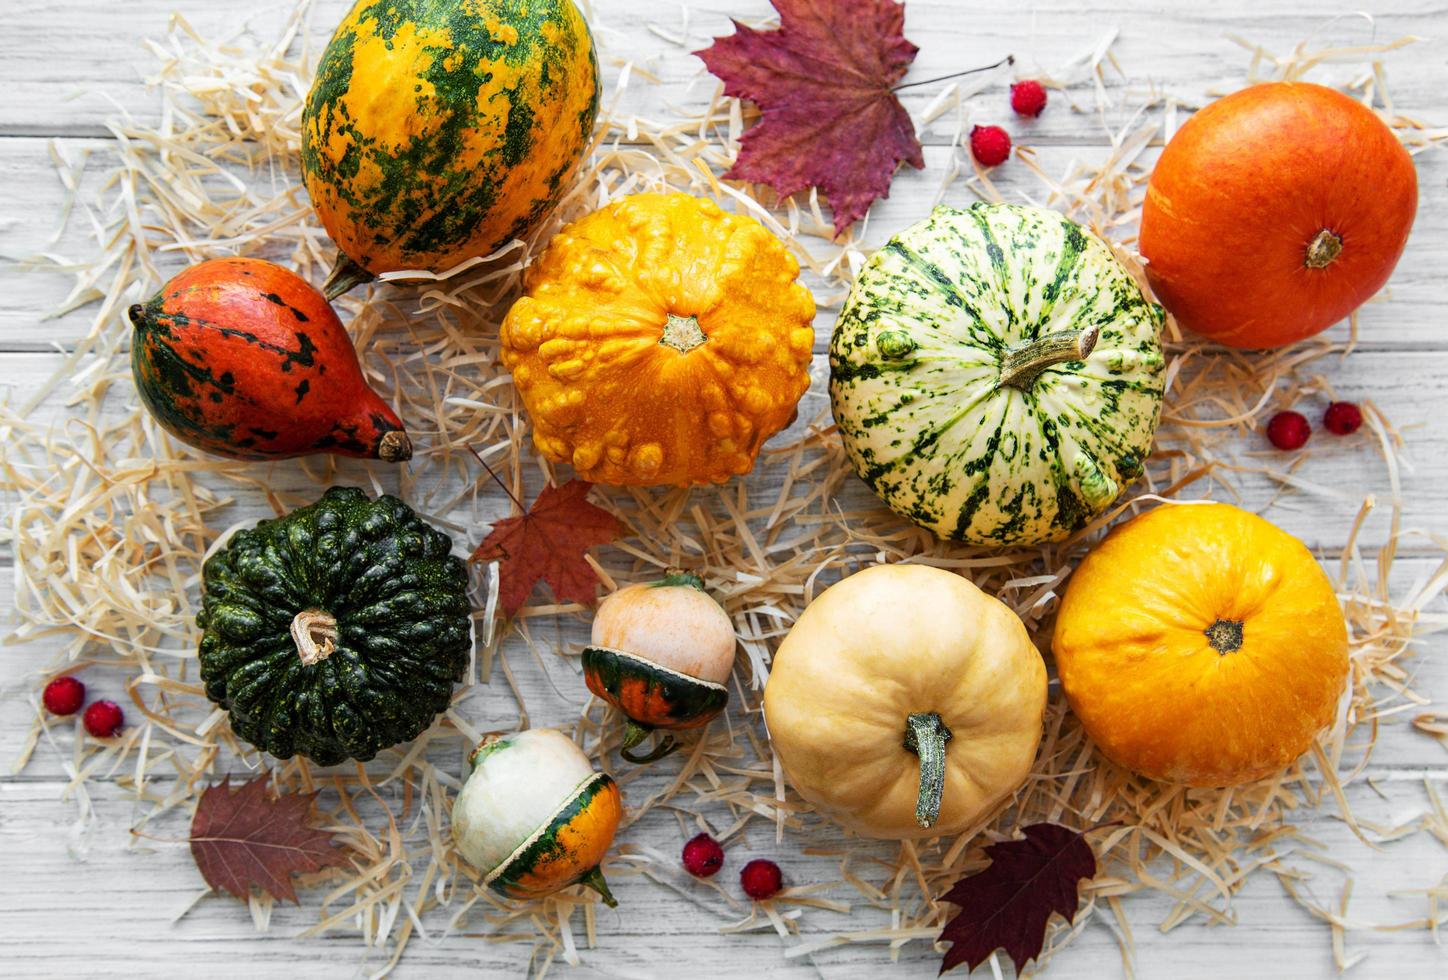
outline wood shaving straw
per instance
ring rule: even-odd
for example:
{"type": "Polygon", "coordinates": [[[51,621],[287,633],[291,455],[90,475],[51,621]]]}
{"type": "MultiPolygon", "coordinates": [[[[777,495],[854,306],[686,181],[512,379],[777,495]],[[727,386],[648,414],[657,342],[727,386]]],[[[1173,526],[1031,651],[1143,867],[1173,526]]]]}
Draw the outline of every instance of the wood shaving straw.
{"type": "MultiPolygon", "coordinates": [[[[227,772],[270,766],[280,790],[322,789],[327,821],[353,862],[308,877],[325,890],[311,935],[344,928],[377,953],[369,968],[387,974],[414,937],[476,932],[488,941],[532,943],[531,972],[583,960],[596,935],[593,898],[574,891],[531,905],[498,900],[452,849],[447,816],[465,751],[508,687],[520,726],[530,722],[515,676],[539,669],[567,703],[584,704],[572,646],[587,624],[579,606],[536,599],[504,638],[491,630],[496,574],[479,571],[479,649],[451,710],[421,738],[347,771],[265,759],[237,739],[200,689],[193,657],[200,563],[237,525],[314,500],[318,488],[339,480],[378,489],[396,473],[402,495],[468,546],[509,507],[470,457],[474,446],[524,500],[551,474],[532,452],[516,395],[498,361],[497,328],[528,261],[560,226],[619,196],[654,187],[686,190],[755,216],[791,246],[823,306],[838,304],[865,254],[853,230],[837,243],[815,194],[778,201],[763,190],[721,182],[753,110],[717,92],[703,113],[659,123],[606,110],[589,165],[550,220],[527,239],[442,276],[390,274],[412,286],[378,285],[341,303],[372,383],[394,400],[420,451],[403,470],[324,458],[266,466],[199,455],[165,437],[136,404],[127,367],[125,311],[185,264],[223,253],[266,256],[320,282],[331,250],[297,182],[298,119],[314,61],[304,2],[274,43],[212,42],[175,16],[165,41],[152,44],[163,113],[153,126],[122,116],[110,122],[117,160],[92,199],[79,193],[78,167],[56,155],[70,198],[96,229],[96,255],[79,262],[39,257],[34,264],[74,275],[64,309],[88,308],[93,325],[57,374],[24,404],[0,406],[0,486],[16,501],[3,534],[15,554],[17,642],[46,640],[60,656],[35,684],[80,666],[124,675],[136,723],[117,741],[64,740],[40,709],[16,767],[41,748],[61,760],[77,810],[76,838],[92,816],[88,783],[110,777],[143,803],[137,828],[189,814],[201,790],[227,772]],[[50,397],[63,399],[68,421],[49,428],[31,420],[32,409],[50,397]]],[[[1403,596],[1387,590],[1395,552],[1406,537],[1397,485],[1399,440],[1389,421],[1368,405],[1368,425],[1394,489],[1388,502],[1363,501],[1359,523],[1386,509],[1392,531],[1376,556],[1351,543],[1333,564],[1352,639],[1351,699],[1314,751],[1282,775],[1233,790],[1189,790],[1139,779],[1097,756],[1055,688],[1035,772],[1008,807],[963,837],[901,845],[847,840],[787,790],[761,727],[759,703],[772,649],[810,599],[842,574],[875,561],[919,561],[963,572],[1018,611],[1044,651],[1061,583],[1105,525],[1145,504],[1180,495],[1233,499],[1247,476],[1277,480],[1283,492],[1346,495],[1235,451],[1274,407],[1325,386],[1311,365],[1346,348],[1321,340],[1259,357],[1211,348],[1169,327],[1170,389],[1155,454],[1138,490],[1069,542],[1004,553],[945,544],[892,516],[854,480],[828,416],[821,358],[798,425],[763,453],[755,476],[711,490],[599,491],[629,536],[595,557],[609,584],[646,579],[679,564],[702,572],[735,621],[743,648],[729,714],[666,764],[620,771],[630,822],[675,820],[683,837],[704,828],[727,840],[758,827],[813,855],[825,878],[749,911],[724,890],[683,880],[673,857],[622,839],[608,874],[643,876],[715,912],[724,931],[775,930],[792,958],[846,943],[879,944],[883,958],[932,942],[950,908],[934,901],[958,878],[983,866],[980,847],[1039,820],[1120,825],[1096,836],[1102,867],[1073,928],[1057,921],[1044,960],[1099,918],[1118,938],[1129,971],[1132,941],[1124,897],[1154,891],[1173,903],[1160,928],[1236,921],[1232,898],[1252,874],[1266,872],[1324,923],[1340,967],[1349,967],[1344,935],[1358,928],[1437,928],[1444,883],[1422,890],[1429,912],[1414,922],[1372,926],[1346,914],[1351,878],[1335,904],[1311,897],[1301,861],[1327,857],[1295,830],[1294,814],[1326,802],[1370,842],[1426,831],[1448,842],[1444,805],[1401,829],[1355,820],[1343,788],[1363,777],[1381,724],[1406,720],[1441,740],[1448,726],[1413,689],[1409,657],[1448,621],[1438,600],[1448,582],[1448,558],[1403,596]]],[[[1027,148],[1021,157],[1041,178],[1040,200],[1092,226],[1140,278],[1132,235],[1149,172],[1148,152],[1175,128],[1178,103],[1161,93],[1104,85],[1117,66],[1109,37],[1046,81],[1091,108],[1128,117],[1104,157],[1049,175],[1027,148]]],[[[1252,56],[1250,78],[1298,78],[1324,61],[1363,67],[1355,88],[1418,151],[1448,136],[1391,108],[1381,58],[1402,43],[1252,56]]],[[[619,738],[619,720],[590,700],[573,730],[581,745],[606,765],[619,738]]],[[[994,197],[987,175],[957,165],[945,179],[994,197]]],[[[650,76],[622,58],[615,95],[650,76]]],[[[962,105],[958,90],[932,104],[931,119],[962,105]]],[[[264,929],[273,903],[256,895],[250,910],[264,929]]]]}

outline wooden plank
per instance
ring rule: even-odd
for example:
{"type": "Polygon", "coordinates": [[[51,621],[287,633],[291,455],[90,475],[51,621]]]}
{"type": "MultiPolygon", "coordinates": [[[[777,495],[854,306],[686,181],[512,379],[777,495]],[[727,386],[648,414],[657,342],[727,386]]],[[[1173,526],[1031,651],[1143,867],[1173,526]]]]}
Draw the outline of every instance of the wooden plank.
{"type": "MultiPolygon", "coordinates": [[[[0,915],[7,921],[6,973],[16,977],[81,975],[104,963],[106,974],[136,976],[205,972],[209,976],[251,976],[271,968],[302,976],[345,976],[376,970],[387,955],[364,950],[354,931],[343,929],[314,940],[293,938],[317,920],[321,888],[303,893],[302,908],[278,905],[269,931],[258,934],[244,908],[228,897],[208,896],[184,845],[185,815],[147,831],[159,839],[131,840],[132,805],[101,787],[95,794],[96,816],[82,836],[68,836],[76,804],[61,802],[59,783],[2,781],[0,785],[0,846],[10,855],[25,855],[20,879],[8,873],[0,884],[0,915]]],[[[628,875],[617,857],[608,870],[620,908],[598,910],[598,949],[588,950],[579,914],[573,923],[585,969],[556,975],[654,977],[666,972],[704,976],[933,978],[940,962],[924,942],[910,943],[893,965],[883,947],[846,946],[787,961],[781,953],[799,942],[766,932],[721,936],[719,927],[744,917],[701,886],[683,884],[683,893],[628,875]]],[[[1163,936],[1154,927],[1169,913],[1169,903],[1154,895],[1130,896],[1122,901],[1137,944],[1137,976],[1198,975],[1265,978],[1332,975],[1329,930],[1291,902],[1267,871],[1251,879],[1231,904],[1240,926],[1226,931],[1192,922],[1163,936]]],[[[1443,872],[1442,850],[1429,836],[1419,835],[1375,852],[1359,844],[1328,809],[1305,817],[1298,829],[1360,872],[1347,912],[1357,922],[1390,924],[1425,915],[1423,898],[1391,898],[1391,892],[1434,887],[1443,872]]],[[[476,917],[449,936],[443,933],[446,913],[426,916],[429,937],[414,939],[406,952],[400,976],[522,976],[531,953],[527,945],[486,943],[476,917]]],[[[1368,952],[1362,975],[1441,976],[1448,954],[1417,929],[1393,933],[1352,933],[1347,953],[1368,952]]],[[[737,898],[734,875],[748,856],[775,858],[791,885],[831,880],[832,862],[801,855],[790,840],[780,847],[762,825],[731,844],[720,884],[737,898]]],[[[1054,963],[1047,976],[1120,976],[1121,956],[1106,916],[1098,916],[1054,963]]],[[[825,896],[853,904],[850,916],[807,908],[800,922],[804,940],[819,940],[838,930],[877,927],[884,919],[847,887],[835,886],[825,896]]],[[[1387,821],[1408,819],[1428,806],[1422,785],[1400,791],[1386,804],[1366,785],[1348,791],[1363,818],[1387,821]]],[[[671,856],[683,842],[671,815],[658,814],[624,833],[623,846],[637,840],[671,856]]],[[[1319,901],[1335,907],[1341,883],[1334,873],[1298,856],[1284,862],[1314,875],[1305,886],[1319,901]]],[[[889,845],[859,842],[863,853],[885,853],[889,845]]],[[[1434,780],[1441,796],[1448,783],[1434,780]]]]}
{"type": "MultiPolygon", "coordinates": [[[[86,164],[77,206],[57,240],[53,241],[67,193],[56,173],[46,139],[0,139],[0,215],[25,214],[34,217],[7,232],[0,254],[16,258],[43,252],[76,262],[97,255],[96,231],[86,211],[118,160],[106,140],[62,140],[56,148],[66,161],[86,164]]],[[[1448,350],[1448,334],[1441,325],[1441,270],[1448,267],[1448,153],[1431,153],[1418,157],[1422,201],[1415,230],[1383,301],[1372,302],[1361,310],[1360,346],[1366,349],[1448,350]]],[[[58,319],[45,319],[65,296],[71,280],[61,273],[29,271],[12,263],[0,262],[0,287],[7,299],[0,309],[0,351],[38,351],[70,346],[91,329],[95,308],[86,306],[58,319]]],[[[940,185],[958,151],[947,147],[927,147],[925,171],[904,170],[895,178],[890,198],[877,203],[864,230],[864,247],[877,247],[902,228],[925,217],[937,202],[965,207],[978,198],[968,186],[955,181],[940,198],[940,185]]],[[[1005,200],[1045,202],[1045,187],[1023,164],[1016,160],[992,173],[992,178],[1005,200]]],[[[1039,162],[1046,173],[1064,175],[1076,161],[1102,160],[1111,152],[1102,146],[1059,146],[1038,147],[1039,162]]],[[[817,324],[817,350],[824,351],[837,309],[822,309],[817,324]]],[[[157,257],[174,273],[188,262],[184,252],[157,257]]],[[[1326,336],[1341,340],[1349,334],[1346,324],[1333,328],[1326,336]]]]}
{"type": "MultiPolygon", "coordinates": [[[[1109,31],[1121,30],[1115,53],[1137,85],[1149,79],[1196,103],[1217,87],[1242,79],[1250,55],[1226,37],[1237,34],[1282,54],[1304,39],[1323,44],[1361,44],[1413,35],[1430,38],[1440,35],[1442,6],[1432,0],[1392,0],[1375,4],[1372,19],[1361,17],[1352,0],[1332,0],[1314,6],[1309,17],[1299,7],[1234,0],[1182,10],[1148,0],[1126,0],[1032,10],[1010,0],[979,0],[965,14],[956,0],[910,0],[905,32],[921,49],[906,81],[931,79],[1016,55],[1022,76],[1051,72],[1092,47],[1109,31]]],[[[125,4],[97,4],[83,0],[39,0],[14,26],[4,44],[8,84],[0,135],[104,135],[100,122],[115,103],[140,119],[157,119],[157,100],[144,84],[155,69],[141,39],[163,37],[176,0],[134,0],[125,4]]],[[[685,4],[642,4],[635,0],[593,0],[591,20],[603,54],[608,92],[618,70],[616,57],[634,57],[660,84],[633,84],[620,108],[624,112],[660,119],[671,107],[700,108],[712,94],[713,84],[691,52],[730,32],[730,17],[755,22],[772,14],[767,0],[699,0],[685,4]]],[[[186,20],[209,40],[232,40],[246,25],[267,45],[273,43],[293,4],[274,0],[242,9],[223,3],[181,5],[186,20]]],[[[1394,59],[1391,79],[1398,101],[1406,107],[1436,106],[1443,87],[1442,60],[1421,56],[1394,59]]],[[[1100,140],[1100,123],[1089,113],[1056,112],[1036,123],[1037,142],[1100,140]]],[[[309,35],[317,51],[350,5],[350,0],[316,0],[309,35]]],[[[920,114],[943,85],[922,85],[901,93],[907,108],[920,114]]],[[[1009,114],[999,90],[978,101],[978,118],[1000,120],[1009,114]]],[[[1105,84],[1119,90],[1123,79],[1108,72],[1105,84]]],[[[1336,67],[1326,77],[1347,78],[1349,70],[1336,67]]],[[[926,138],[947,139],[944,130],[926,138]]]]}
{"type": "MultiPolygon", "coordinates": [[[[270,968],[313,977],[365,973],[386,961],[347,932],[304,942],[291,937],[316,921],[319,890],[306,894],[302,908],[279,908],[269,933],[257,934],[244,910],[228,899],[208,897],[172,927],[201,887],[184,845],[129,838],[136,806],[111,782],[93,786],[98,816],[83,837],[68,835],[76,804],[61,801],[61,757],[47,745],[21,777],[0,776],[0,849],[12,858],[0,880],[0,915],[8,926],[4,973],[18,977],[91,973],[248,976],[270,968]]],[[[1383,0],[1372,23],[1352,16],[1355,0],[1330,0],[1305,17],[1299,4],[1230,0],[1195,9],[1131,0],[1027,10],[1011,0],[979,0],[965,13],[958,0],[910,0],[906,33],[923,47],[909,81],[990,62],[1009,50],[1021,56],[1024,75],[1061,63],[1115,25],[1124,30],[1115,52],[1138,85],[1148,78],[1191,101],[1240,79],[1247,56],[1223,37],[1233,31],[1283,51],[1308,35],[1333,44],[1441,33],[1441,0],[1383,0]]],[[[6,98],[1,110],[0,219],[7,256],[45,246],[61,196],[41,141],[13,136],[98,136],[113,107],[101,90],[142,119],[155,120],[158,102],[141,82],[153,63],[138,39],[161,34],[176,0],[97,4],[82,0],[37,0],[0,43],[6,98]]],[[[1448,373],[1441,331],[1440,273],[1448,259],[1448,164],[1438,152],[1418,157],[1424,199],[1414,240],[1394,282],[1394,300],[1364,310],[1363,353],[1319,366],[1342,396],[1375,398],[1396,422],[1421,426],[1407,435],[1419,468],[1405,477],[1412,526],[1443,532],[1445,457],[1436,415],[1448,373]]],[[[897,966],[881,948],[847,947],[787,961],[775,935],[723,936],[717,929],[732,916],[719,902],[701,904],[612,870],[623,909],[600,915],[600,948],[583,952],[584,969],[553,976],[652,976],[683,971],[705,976],[933,977],[939,960],[918,943],[906,947],[897,966]]],[[[1289,901],[1271,876],[1261,873],[1233,902],[1242,926],[1227,933],[1194,923],[1163,937],[1154,928],[1169,908],[1158,896],[1124,901],[1138,945],[1137,976],[1332,976],[1328,929],[1289,901]]],[[[727,16],[764,16],[767,0],[690,1],[685,43],[672,46],[649,25],[674,33],[685,28],[684,8],[632,0],[594,0],[594,21],[606,51],[629,52],[663,84],[631,83],[619,109],[653,118],[702,105],[714,85],[688,51],[729,30],[727,16]]],[[[1377,853],[1360,846],[1326,803],[1299,818],[1299,829],[1359,871],[1348,914],[1356,922],[1398,922],[1425,914],[1424,900],[1391,893],[1440,884],[1445,868],[1441,847],[1422,834],[1377,853]]],[[[47,324],[37,322],[66,292],[64,277],[24,274],[0,262],[0,400],[25,397],[59,361],[44,350],[84,334],[88,312],[47,324]]],[[[1411,820],[1428,806],[1423,779],[1448,794],[1448,763],[1439,744],[1406,728],[1403,714],[1385,728],[1368,781],[1347,789],[1357,815],[1389,825],[1411,820]]],[[[507,648],[537,723],[568,722],[582,700],[573,664],[551,651],[582,639],[583,618],[563,617],[533,630],[546,675],[516,643],[507,648]]],[[[474,921],[463,934],[444,936],[437,916],[427,919],[430,938],[413,941],[399,975],[521,975],[529,964],[526,946],[488,944],[474,921]]],[[[1433,976],[1448,973],[1448,954],[1419,931],[1350,934],[1346,952],[1368,951],[1360,976],[1433,976]]],[[[1038,124],[1009,123],[1056,173],[1074,156],[1103,152],[1105,125],[1091,113],[1069,113],[1060,97],[1038,124]]],[[[902,174],[871,220],[872,244],[928,211],[949,156],[947,125],[927,131],[929,170],[902,174]]],[[[1386,488],[1362,438],[1339,443],[1319,434],[1301,476],[1327,486],[1385,495],[1386,488]]],[[[1388,74],[1400,109],[1435,119],[1445,76],[1440,44],[1392,57],[1388,74]]],[[[58,649],[53,641],[0,651],[8,659],[11,697],[0,698],[0,745],[13,749],[28,730],[32,708],[17,696],[58,649]]],[[[1278,503],[1270,515],[1328,553],[1340,544],[1352,505],[1299,495],[1278,503]]],[[[747,856],[774,856],[794,884],[827,880],[832,862],[800,854],[795,840],[778,847],[769,828],[755,825],[731,849],[726,879],[747,856]]],[[[1098,918],[1052,968],[1049,975],[1120,975],[1120,957],[1111,930],[1098,918]]],[[[228,34],[246,17],[267,36],[291,6],[288,1],[252,8],[190,0],[185,15],[212,37],[228,34]]],[[[672,814],[656,813],[625,833],[622,842],[674,854],[683,840],[672,814]]],[[[807,937],[879,923],[851,891],[838,889],[830,896],[856,902],[850,918],[808,909],[801,924],[807,937]]],[[[473,694],[464,714],[483,727],[509,727],[517,710],[500,684],[473,694]]],[[[1448,663],[1435,639],[1412,664],[1424,692],[1448,690],[1448,663]]],[[[1435,568],[1426,548],[1394,566],[1394,590],[1402,590],[1435,568]]],[[[1329,872],[1298,857],[1318,901],[1335,906],[1341,883],[1329,872]]],[[[1008,114],[999,86],[971,103],[974,121],[1002,122],[1008,114]]],[[[311,34],[322,39],[350,0],[318,0],[311,34]]],[[[14,598],[8,548],[0,543],[0,625],[14,598]]],[[[53,246],[64,255],[85,256],[87,228],[79,221],[53,246]]],[[[86,677],[99,695],[121,697],[123,677],[93,668],[86,677]]],[[[1008,197],[1037,187],[1022,167],[997,171],[1008,197]]],[[[100,149],[90,187],[109,163],[102,143],[65,139],[63,150],[100,149]]],[[[912,112],[921,112],[940,86],[922,86],[903,93],[912,112]]],[[[271,469],[282,489],[302,489],[295,463],[271,469]]],[[[1267,503],[1270,485],[1249,481],[1245,503],[1254,509],[1267,503]]],[[[635,785],[642,793],[672,772],[667,762],[635,785]]],[[[229,518],[262,515],[249,497],[229,510],[229,518]]],[[[66,416],[53,399],[35,417],[59,424],[66,416]]],[[[157,831],[177,841],[184,835],[184,815],[157,831]]],[[[1380,517],[1364,531],[1368,547],[1382,539],[1380,517]]],[[[1123,95],[1120,80],[1107,73],[1108,92],[1123,95]]],[[[818,379],[808,404],[825,406],[818,379]]],[[[970,195],[957,187],[947,201],[963,204],[970,195]]],[[[349,464],[342,473],[359,480],[364,468],[349,464]]],[[[849,499],[868,499],[853,480],[849,499]]],[[[437,759],[455,772],[458,758],[437,759]]],[[[1324,77],[1346,79],[1340,66],[1324,77]]]]}

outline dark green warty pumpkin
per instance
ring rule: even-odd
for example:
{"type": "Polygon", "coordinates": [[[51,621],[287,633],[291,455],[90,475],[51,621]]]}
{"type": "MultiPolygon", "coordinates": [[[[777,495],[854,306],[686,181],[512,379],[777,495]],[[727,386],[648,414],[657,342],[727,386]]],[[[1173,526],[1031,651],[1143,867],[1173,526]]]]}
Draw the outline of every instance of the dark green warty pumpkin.
{"type": "Polygon", "coordinates": [[[466,564],[451,554],[452,539],[421,520],[404,502],[388,494],[373,501],[358,488],[332,488],[316,503],[238,533],[203,566],[204,593],[196,624],[203,632],[199,654],[201,675],[208,698],[229,711],[234,733],[280,759],[302,754],[321,766],[372,758],[381,750],[416,737],[449,705],[452,689],[465,669],[471,644],[466,564]]]}

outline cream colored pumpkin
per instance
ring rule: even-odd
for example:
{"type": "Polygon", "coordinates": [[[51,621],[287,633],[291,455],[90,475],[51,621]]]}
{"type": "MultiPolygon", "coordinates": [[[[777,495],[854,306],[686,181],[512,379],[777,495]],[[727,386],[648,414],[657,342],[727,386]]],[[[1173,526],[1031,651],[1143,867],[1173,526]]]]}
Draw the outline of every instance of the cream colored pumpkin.
{"type": "Polygon", "coordinates": [[[1017,615],[959,575],[927,566],[895,564],[870,567],[829,588],[806,608],[776,653],[764,698],[765,717],[775,752],[790,783],[802,797],[846,827],[869,837],[900,839],[956,834],[975,826],[1020,786],[1030,771],[1041,736],[1048,683],[1044,663],[1017,615]]]}

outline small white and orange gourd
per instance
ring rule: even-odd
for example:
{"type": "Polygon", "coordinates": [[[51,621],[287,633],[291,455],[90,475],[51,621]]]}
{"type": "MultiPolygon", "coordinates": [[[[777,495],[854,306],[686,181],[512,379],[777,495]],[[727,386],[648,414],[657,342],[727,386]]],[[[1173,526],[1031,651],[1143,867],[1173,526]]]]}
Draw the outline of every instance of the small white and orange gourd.
{"type": "Polygon", "coordinates": [[[503,896],[526,900],[541,898],[578,883],[597,891],[607,906],[617,905],[599,868],[613,840],[622,817],[621,793],[616,783],[607,773],[595,771],[588,758],[571,739],[556,729],[532,729],[519,732],[487,734],[468,757],[471,771],[452,807],[452,830],[458,853],[484,875],[484,884],[503,896]]]}
{"type": "Polygon", "coordinates": [[[628,719],[620,754],[630,762],[647,763],[667,755],[679,746],[675,739],[666,735],[654,751],[641,757],[630,750],[656,729],[679,731],[703,727],[727,706],[729,695],[726,683],[732,670],[736,641],[733,625],[724,609],[704,589],[703,579],[692,573],[672,572],[657,582],[626,586],[603,599],[593,621],[591,642],[582,657],[586,685],[594,694],[620,710],[628,719]]]}

